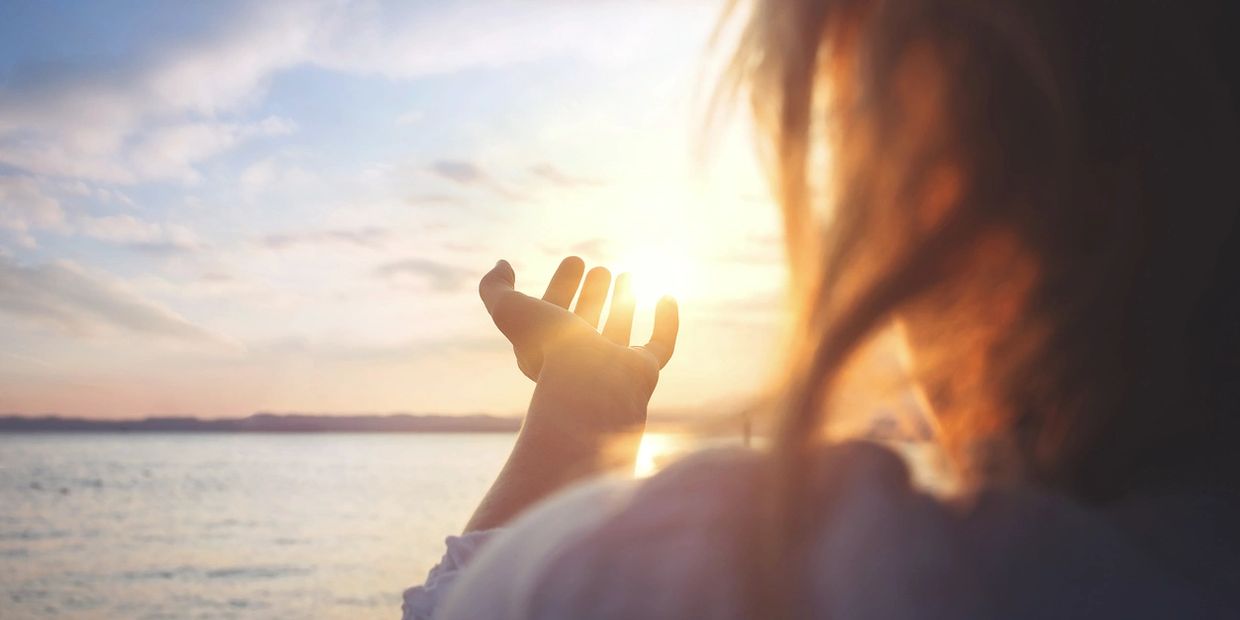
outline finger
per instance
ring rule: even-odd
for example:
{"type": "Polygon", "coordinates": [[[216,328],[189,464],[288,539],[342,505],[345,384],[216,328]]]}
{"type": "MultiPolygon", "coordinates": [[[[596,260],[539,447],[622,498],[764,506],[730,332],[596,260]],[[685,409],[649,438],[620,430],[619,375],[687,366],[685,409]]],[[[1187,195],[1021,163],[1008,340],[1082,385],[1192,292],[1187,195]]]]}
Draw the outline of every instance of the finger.
{"type": "Polygon", "coordinates": [[[610,285],[611,276],[609,271],[602,267],[595,267],[587,273],[574,312],[592,326],[597,327],[601,313],[610,285]]]}
{"type": "Polygon", "coordinates": [[[569,256],[563,260],[552,277],[542,299],[566,309],[569,307],[581,283],[582,275],[584,271],[584,261],[576,256],[569,256]]]}
{"type": "Polygon", "coordinates": [[[613,291],[611,305],[603,332],[604,337],[621,346],[628,346],[631,334],[635,303],[630,286],[630,274],[622,273],[617,277],[613,291]]]}
{"type": "Polygon", "coordinates": [[[659,300],[656,307],[652,338],[643,348],[657,359],[660,369],[668,363],[674,351],[679,326],[678,305],[674,298],[667,296],[659,300]]]}
{"type": "Polygon", "coordinates": [[[479,293],[482,300],[489,313],[494,316],[496,307],[500,299],[506,294],[514,291],[515,281],[515,273],[509,263],[504,260],[499,260],[491,271],[484,275],[479,284],[479,293]]]}
{"type": "Polygon", "coordinates": [[[511,266],[501,259],[494,268],[483,277],[479,285],[479,292],[483,302],[497,327],[515,346],[519,346],[530,337],[531,322],[536,318],[536,308],[542,303],[514,290],[515,276],[511,266]]]}

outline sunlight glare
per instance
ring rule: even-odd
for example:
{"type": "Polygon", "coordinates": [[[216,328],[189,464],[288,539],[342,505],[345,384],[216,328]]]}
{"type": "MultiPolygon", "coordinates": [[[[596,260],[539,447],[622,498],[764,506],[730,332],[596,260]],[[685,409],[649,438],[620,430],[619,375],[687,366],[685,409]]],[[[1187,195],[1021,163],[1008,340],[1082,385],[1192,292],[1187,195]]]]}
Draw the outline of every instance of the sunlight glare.
{"type": "Polygon", "coordinates": [[[638,451],[634,471],[634,475],[638,477],[647,477],[656,473],[673,458],[684,450],[684,441],[673,435],[665,433],[647,432],[642,437],[638,451]]]}
{"type": "Polygon", "coordinates": [[[641,248],[627,253],[616,265],[616,273],[626,272],[630,274],[632,290],[636,303],[640,307],[653,306],[663,295],[670,295],[682,300],[693,293],[693,286],[695,279],[694,261],[686,254],[673,252],[663,248],[641,248]]]}

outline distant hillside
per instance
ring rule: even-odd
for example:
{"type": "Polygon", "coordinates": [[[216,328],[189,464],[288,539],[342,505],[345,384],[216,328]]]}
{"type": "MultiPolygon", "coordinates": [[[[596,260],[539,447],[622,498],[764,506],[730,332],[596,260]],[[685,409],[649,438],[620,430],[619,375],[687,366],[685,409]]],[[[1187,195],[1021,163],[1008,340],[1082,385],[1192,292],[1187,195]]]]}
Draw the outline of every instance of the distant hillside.
{"type": "Polygon", "coordinates": [[[98,420],[53,416],[35,417],[13,416],[0,416],[0,432],[286,432],[303,433],[326,432],[514,432],[520,428],[521,419],[477,414],[460,416],[396,414],[384,415],[330,415],[257,413],[243,418],[215,419],[203,419],[191,417],[152,417],[136,420],[98,420]]]}

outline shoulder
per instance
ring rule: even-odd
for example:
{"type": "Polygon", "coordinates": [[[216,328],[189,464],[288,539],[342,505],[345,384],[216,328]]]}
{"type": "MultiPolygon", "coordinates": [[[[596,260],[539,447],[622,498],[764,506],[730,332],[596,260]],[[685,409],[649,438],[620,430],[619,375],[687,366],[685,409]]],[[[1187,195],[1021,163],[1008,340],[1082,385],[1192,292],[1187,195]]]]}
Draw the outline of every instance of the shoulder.
{"type": "MultiPolygon", "coordinates": [[[[815,460],[802,506],[813,513],[815,526],[803,541],[802,565],[790,571],[809,594],[805,606],[831,616],[883,618],[1034,617],[1122,616],[1127,617],[1210,616],[1194,593],[1179,587],[1097,513],[1056,494],[1030,489],[987,492],[964,502],[945,503],[914,488],[903,459],[885,447],[865,442],[851,442],[825,448],[815,460]]],[[[698,452],[646,480],[599,479],[578,486],[536,507],[487,544],[462,574],[437,619],[530,618],[740,618],[753,533],[767,501],[764,456],[754,451],[732,449],[698,452]]]]}
{"type": "MultiPolygon", "coordinates": [[[[756,451],[735,448],[703,451],[680,460],[653,477],[642,481],[601,479],[577,486],[527,513],[487,547],[465,573],[445,605],[443,618],[527,617],[531,618],[738,617],[737,593],[744,591],[746,544],[762,510],[765,457],[756,451]]],[[[833,447],[828,458],[838,496],[865,492],[872,509],[891,504],[892,498],[909,493],[907,472],[900,457],[874,444],[854,443],[833,447]]]]}

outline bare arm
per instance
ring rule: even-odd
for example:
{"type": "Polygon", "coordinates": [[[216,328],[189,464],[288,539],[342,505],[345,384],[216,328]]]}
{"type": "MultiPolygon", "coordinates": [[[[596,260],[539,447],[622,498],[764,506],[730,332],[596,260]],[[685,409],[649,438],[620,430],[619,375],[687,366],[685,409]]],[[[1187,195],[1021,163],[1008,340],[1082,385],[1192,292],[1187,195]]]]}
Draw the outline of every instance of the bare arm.
{"type": "Polygon", "coordinates": [[[515,273],[503,260],[480,282],[480,294],[497,327],[512,341],[520,369],[537,383],[529,409],[510,458],[466,527],[466,532],[501,526],[526,508],[576,480],[610,469],[632,467],[645,422],[647,405],[661,370],[673,352],[678,326],[676,303],[667,297],[658,304],[652,341],[641,347],[628,347],[634,307],[624,273],[617,280],[611,310],[601,335],[597,328],[611,282],[610,272],[601,268],[592,269],[582,285],[583,261],[570,256],[561,264],[541,301],[514,291],[515,273]],[[574,312],[568,309],[580,283],[581,292],[574,312]]]}

